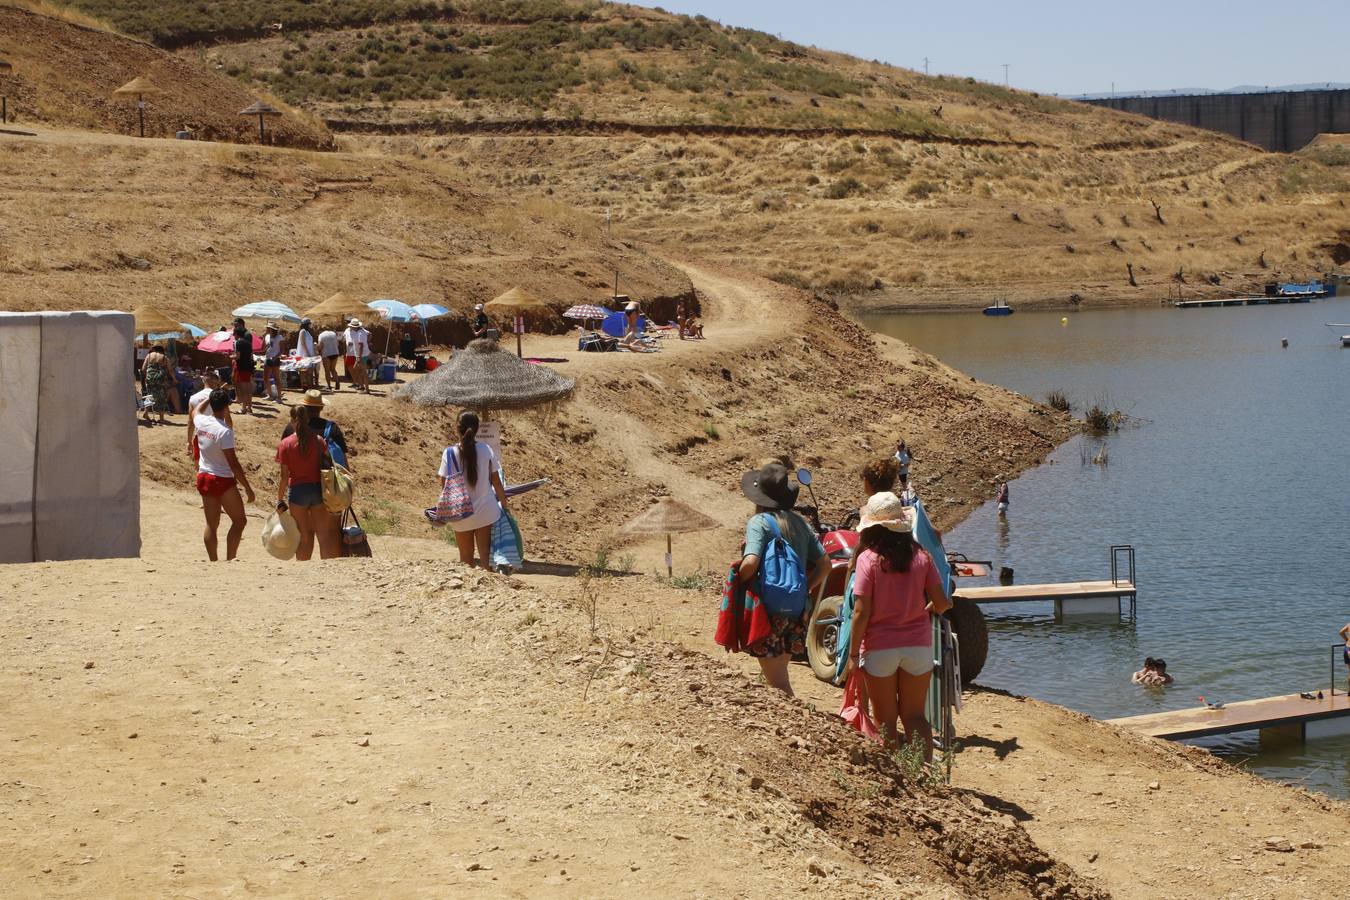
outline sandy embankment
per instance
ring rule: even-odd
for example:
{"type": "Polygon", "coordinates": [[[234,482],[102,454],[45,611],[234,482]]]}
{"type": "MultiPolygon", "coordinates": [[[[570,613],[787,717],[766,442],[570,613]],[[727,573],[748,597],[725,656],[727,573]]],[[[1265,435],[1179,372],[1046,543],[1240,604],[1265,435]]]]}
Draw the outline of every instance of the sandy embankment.
{"type": "MultiPolygon", "coordinates": [[[[9,566],[0,571],[0,700],[7,746],[0,870],[16,895],[416,893],[610,895],[645,889],[664,895],[765,896],[817,888],[849,896],[1334,895],[1343,884],[1346,806],[1254,779],[1196,753],[1134,738],[1052,706],[986,693],[973,696],[961,720],[956,789],[927,792],[897,783],[890,763],[860,743],[828,714],[837,696],[799,668],[793,675],[811,703],[784,701],[761,690],[744,658],[725,659],[709,643],[715,602],[709,591],[681,591],[645,577],[595,583],[593,630],[584,585],[575,579],[478,577],[453,565],[445,542],[394,535],[374,538],[376,559],[301,566],[270,561],[257,544],[257,509],[239,562],[207,568],[196,540],[199,513],[191,492],[145,484],[142,560],[9,566]],[[1291,854],[1263,849],[1270,835],[1290,841],[1291,854]]],[[[880,450],[896,422],[921,439],[931,492],[952,519],[984,489],[965,447],[1003,448],[1010,468],[1030,465],[1051,441],[1031,426],[1044,418],[1016,396],[977,384],[917,354],[897,368],[861,352],[863,336],[755,280],[692,268],[725,338],[651,357],[589,359],[580,399],[565,415],[570,436],[590,427],[587,441],[549,437],[551,425],[512,420],[512,459],[543,466],[558,449],[620,464],[635,486],[613,494],[569,482],[544,556],[594,546],[623,515],[614,498],[637,507],[658,483],[706,505],[729,529],[682,541],[678,551],[716,566],[745,507],[731,487],[752,446],[818,446],[830,508],[852,493],[851,460],[880,450]],[[708,418],[725,426],[721,437],[674,452],[668,441],[708,418]],[[846,366],[860,387],[832,410],[821,386],[846,366]],[[759,384],[776,379],[800,385],[783,410],[761,405],[759,384]],[[910,398],[907,409],[876,416],[886,392],[910,398]],[[824,320],[833,324],[826,336],[794,333],[824,320]],[[743,309],[768,328],[736,323],[743,309]]],[[[335,407],[367,428],[358,466],[402,504],[416,502],[424,480],[395,473],[418,459],[407,438],[380,441],[379,399],[342,397],[335,407]]],[[[145,430],[146,467],[163,479],[176,471],[180,428],[145,430]]],[[[260,418],[240,429],[248,463],[262,472],[266,441],[280,422],[260,418]]],[[[544,494],[518,504],[529,535],[548,535],[556,499],[544,494]]],[[[651,570],[663,546],[633,546],[640,569],[651,570]]],[[[433,441],[436,418],[411,419],[433,441]]]]}

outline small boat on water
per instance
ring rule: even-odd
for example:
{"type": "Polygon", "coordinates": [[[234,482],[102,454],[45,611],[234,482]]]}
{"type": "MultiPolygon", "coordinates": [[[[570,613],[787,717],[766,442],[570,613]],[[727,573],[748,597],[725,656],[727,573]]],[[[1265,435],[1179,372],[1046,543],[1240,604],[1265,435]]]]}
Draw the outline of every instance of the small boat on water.
{"type": "Polygon", "coordinates": [[[1014,309],[1007,305],[1006,300],[997,300],[994,305],[983,308],[983,314],[987,316],[1006,316],[1014,314],[1014,309]]]}
{"type": "MultiPolygon", "coordinates": [[[[1341,337],[1342,347],[1350,347],[1350,333],[1342,333],[1341,337]]],[[[1350,329],[1350,324],[1344,323],[1325,323],[1326,327],[1335,328],[1345,328],[1350,329]]]]}

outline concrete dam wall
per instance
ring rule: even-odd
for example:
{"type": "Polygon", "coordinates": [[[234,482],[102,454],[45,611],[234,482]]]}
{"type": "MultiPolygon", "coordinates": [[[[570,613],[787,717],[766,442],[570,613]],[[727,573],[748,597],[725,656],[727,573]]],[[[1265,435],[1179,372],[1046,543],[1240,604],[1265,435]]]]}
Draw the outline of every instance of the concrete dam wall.
{"type": "Polygon", "coordinates": [[[1085,100],[1092,104],[1225,133],[1272,151],[1291,152],[1301,149],[1319,133],[1350,133],[1350,89],[1331,90],[1151,97],[1122,97],[1085,100]]]}

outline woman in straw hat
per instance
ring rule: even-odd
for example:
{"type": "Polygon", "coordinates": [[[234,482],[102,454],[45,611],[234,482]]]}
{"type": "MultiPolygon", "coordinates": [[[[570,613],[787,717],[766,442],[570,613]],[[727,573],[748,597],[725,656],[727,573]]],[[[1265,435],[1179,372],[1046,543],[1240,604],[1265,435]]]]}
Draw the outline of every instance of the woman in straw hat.
{"type": "Polygon", "coordinates": [[[932,759],[932,733],[924,711],[933,662],[930,615],[940,615],[950,607],[934,562],[912,539],[916,513],[892,492],[873,494],[861,512],[859,549],[853,582],[854,607],[847,669],[862,668],[874,715],[888,743],[898,744],[897,719],[903,727],[907,744],[921,740],[926,761],[932,759]]]}
{"type": "Polygon", "coordinates": [[[465,409],[459,415],[457,423],[459,442],[443,450],[438,471],[444,489],[446,481],[453,475],[462,473],[472,501],[473,513],[466,518],[448,522],[454,532],[461,562],[470,566],[475,565],[475,549],[482,569],[491,569],[491,535],[493,526],[506,511],[506,496],[495,454],[488,444],[475,441],[480,424],[478,413],[465,409]]]}
{"type": "Polygon", "coordinates": [[[811,610],[809,598],[814,596],[829,573],[829,564],[823,546],[806,521],[793,510],[800,488],[790,483],[786,467],[777,463],[771,463],[745,473],[741,483],[743,494],[756,505],[756,512],[747,523],[743,557],[737,570],[741,584],[749,584],[759,575],[762,563],[772,541],[779,535],[790,545],[804,569],[801,573],[807,584],[807,601],[804,612],[799,616],[780,615],[767,610],[771,628],[769,636],[747,648],[747,652],[759,660],[766,682],[789,696],[793,696],[788,670],[792,655],[805,652],[805,641],[811,610]]]}

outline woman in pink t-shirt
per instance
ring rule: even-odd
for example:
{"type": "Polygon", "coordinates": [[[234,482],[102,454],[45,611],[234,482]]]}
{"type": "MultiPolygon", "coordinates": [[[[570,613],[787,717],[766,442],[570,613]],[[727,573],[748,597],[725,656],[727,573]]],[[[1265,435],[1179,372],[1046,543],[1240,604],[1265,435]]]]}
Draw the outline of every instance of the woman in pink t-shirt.
{"type": "Polygon", "coordinates": [[[915,512],[891,492],[874,494],[861,511],[859,551],[853,581],[854,604],[848,666],[862,669],[874,714],[888,743],[898,743],[897,718],[904,728],[906,744],[923,739],[925,759],[932,759],[932,732],[924,711],[933,662],[930,615],[940,615],[951,607],[933,561],[912,539],[915,512]]]}

